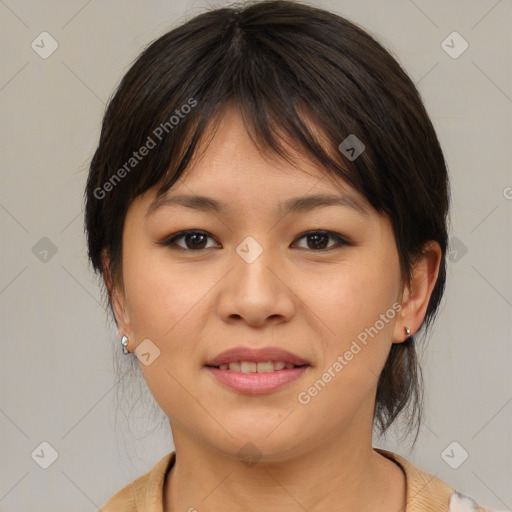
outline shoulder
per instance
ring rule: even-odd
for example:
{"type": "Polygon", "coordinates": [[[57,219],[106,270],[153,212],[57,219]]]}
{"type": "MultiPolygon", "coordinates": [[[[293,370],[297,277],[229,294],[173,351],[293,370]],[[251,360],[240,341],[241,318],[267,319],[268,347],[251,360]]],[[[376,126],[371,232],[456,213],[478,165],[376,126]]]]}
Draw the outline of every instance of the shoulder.
{"type": "Polygon", "coordinates": [[[406,512],[493,512],[493,511],[480,505],[472,498],[454,489],[448,484],[434,475],[422,470],[403,457],[390,451],[374,448],[378,453],[392,460],[402,468],[406,477],[407,493],[407,508],[406,512]]]}
{"type": "Polygon", "coordinates": [[[158,461],[150,471],[139,477],[119,491],[113,496],[100,508],[98,512],[161,512],[162,508],[164,483],[167,472],[174,462],[175,452],[171,452],[158,461]]]}

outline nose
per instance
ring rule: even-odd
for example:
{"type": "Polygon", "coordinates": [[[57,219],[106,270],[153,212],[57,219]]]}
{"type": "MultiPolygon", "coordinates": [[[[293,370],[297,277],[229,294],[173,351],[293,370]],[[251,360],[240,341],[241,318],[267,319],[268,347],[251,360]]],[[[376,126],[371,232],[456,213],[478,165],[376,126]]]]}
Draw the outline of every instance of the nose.
{"type": "Polygon", "coordinates": [[[222,282],[218,304],[218,314],[228,323],[245,321],[249,325],[253,327],[261,327],[268,323],[275,324],[290,321],[296,310],[297,298],[293,291],[293,283],[290,275],[285,270],[285,263],[268,248],[263,249],[262,245],[250,237],[248,243],[239,246],[233,256],[232,263],[234,267],[222,282]]]}

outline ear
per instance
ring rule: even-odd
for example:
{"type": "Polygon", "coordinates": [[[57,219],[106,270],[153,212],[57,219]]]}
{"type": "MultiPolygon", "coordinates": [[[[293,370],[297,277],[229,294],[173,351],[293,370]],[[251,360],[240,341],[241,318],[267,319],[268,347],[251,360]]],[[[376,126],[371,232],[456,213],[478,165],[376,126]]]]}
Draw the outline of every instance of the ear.
{"type": "Polygon", "coordinates": [[[413,266],[410,286],[405,286],[401,299],[402,308],[395,324],[393,335],[393,343],[400,343],[419,330],[424,319],[430,298],[438,277],[442,253],[441,249],[438,243],[434,241],[429,241],[424,247],[421,254],[413,266]],[[411,334],[407,335],[405,331],[406,328],[410,328],[411,334]]]}
{"type": "Polygon", "coordinates": [[[103,270],[102,274],[108,295],[111,301],[119,336],[127,335],[129,339],[132,333],[128,313],[127,315],[124,292],[122,283],[115,283],[112,278],[110,266],[110,255],[104,250],[101,257],[103,270]]]}

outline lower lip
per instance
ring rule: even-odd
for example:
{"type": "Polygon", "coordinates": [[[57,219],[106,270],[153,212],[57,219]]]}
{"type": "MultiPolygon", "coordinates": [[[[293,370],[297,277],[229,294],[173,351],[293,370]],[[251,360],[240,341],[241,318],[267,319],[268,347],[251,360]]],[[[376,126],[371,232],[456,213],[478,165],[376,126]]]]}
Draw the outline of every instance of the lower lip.
{"type": "Polygon", "coordinates": [[[253,395],[269,393],[278,389],[289,383],[299,379],[310,366],[302,366],[293,368],[263,373],[246,373],[228,370],[223,370],[213,367],[205,367],[218,381],[227,386],[240,392],[253,395]]]}

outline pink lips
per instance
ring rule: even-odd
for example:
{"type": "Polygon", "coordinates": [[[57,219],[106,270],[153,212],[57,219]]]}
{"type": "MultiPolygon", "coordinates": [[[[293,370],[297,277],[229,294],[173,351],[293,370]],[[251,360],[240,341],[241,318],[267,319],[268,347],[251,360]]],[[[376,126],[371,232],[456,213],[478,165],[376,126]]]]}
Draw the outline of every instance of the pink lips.
{"type": "Polygon", "coordinates": [[[205,368],[222,384],[239,392],[254,395],[268,393],[276,390],[287,384],[299,379],[310,366],[307,361],[288,351],[275,347],[267,347],[259,349],[252,349],[245,347],[236,347],[223,352],[205,364],[205,368]],[[216,368],[220,365],[238,361],[255,362],[280,361],[297,365],[293,368],[287,368],[264,373],[246,373],[216,368]]]}
{"type": "Polygon", "coordinates": [[[287,384],[300,378],[310,366],[301,366],[293,368],[280,370],[266,373],[245,373],[211,367],[207,367],[207,370],[220,382],[225,385],[242,393],[250,394],[254,395],[268,393],[276,390],[287,384]]]}
{"type": "Polygon", "coordinates": [[[239,346],[223,351],[214,358],[205,363],[206,366],[218,366],[221,364],[227,364],[231,362],[242,361],[254,362],[281,361],[291,363],[298,366],[303,365],[308,365],[309,362],[288,351],[277,347],[268,347],[257,349],[252,349],[247,347],[239,346]]]}

